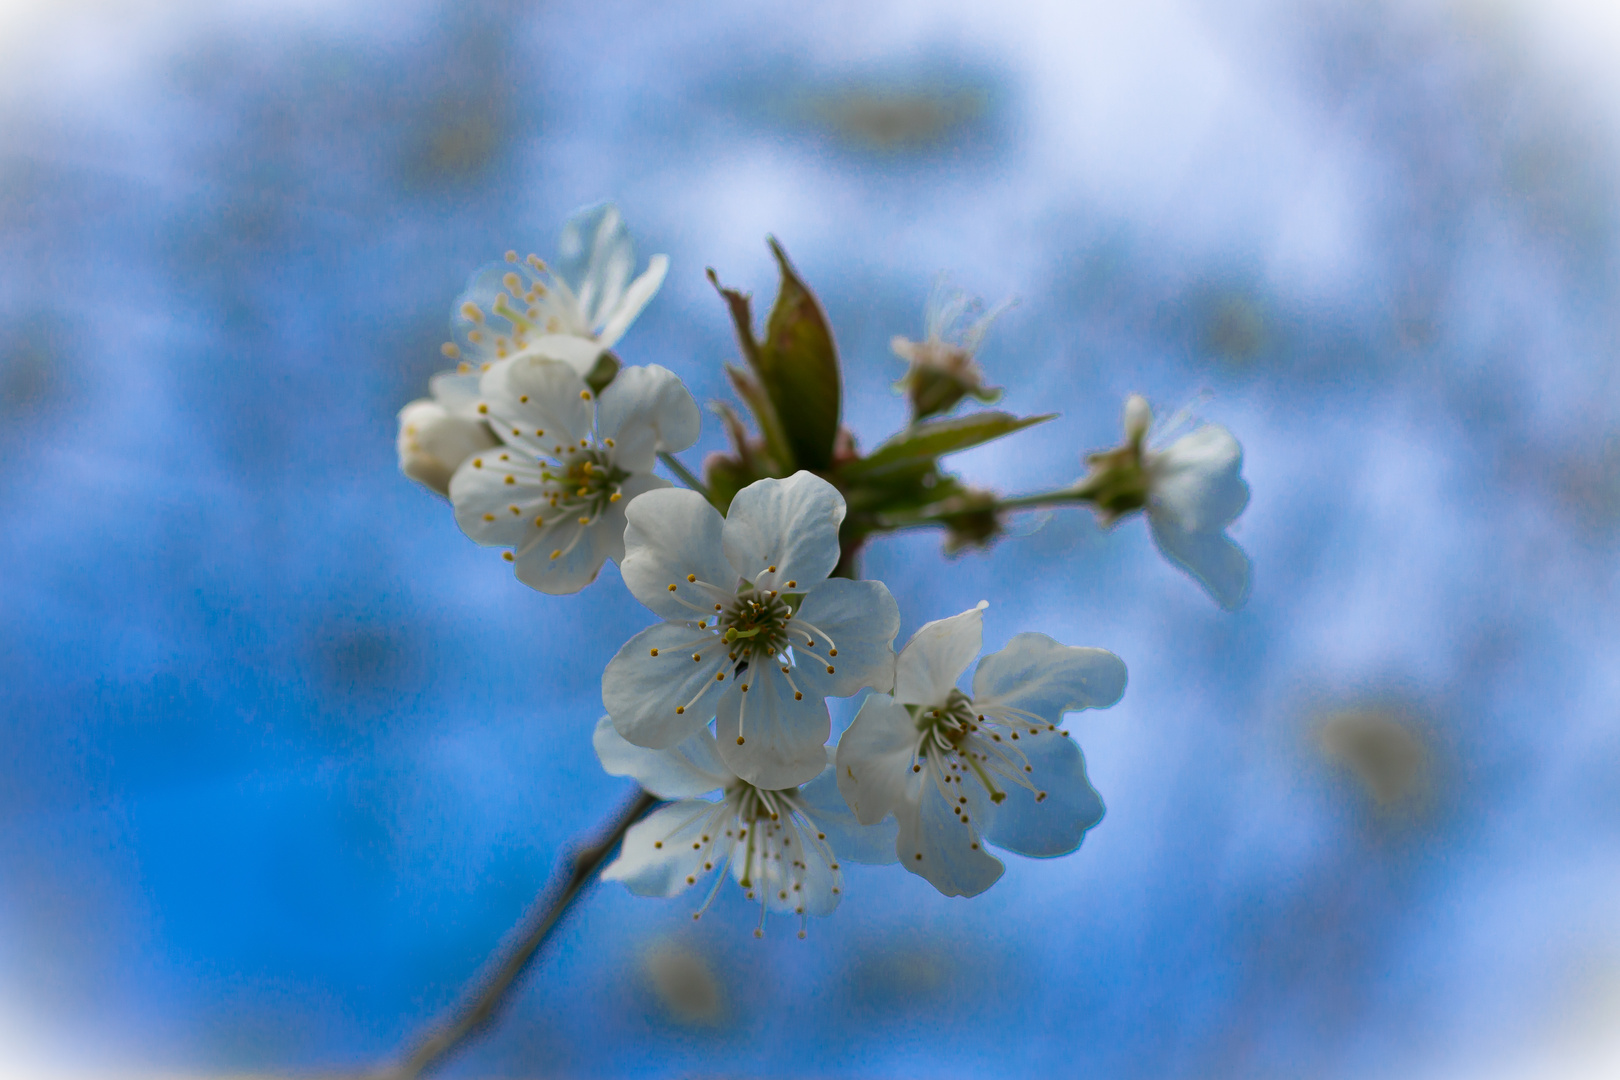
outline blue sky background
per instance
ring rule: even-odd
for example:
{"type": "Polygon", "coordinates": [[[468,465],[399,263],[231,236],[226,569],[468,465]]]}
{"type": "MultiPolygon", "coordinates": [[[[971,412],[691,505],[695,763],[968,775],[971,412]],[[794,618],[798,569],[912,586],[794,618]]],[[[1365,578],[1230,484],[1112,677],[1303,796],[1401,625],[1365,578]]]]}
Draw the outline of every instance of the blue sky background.
{"type": "MultiPolygon", "coordinates": [[[[905,420],[888,338],[916,334],[937,271],[992,301],[1017,296],[980,356],[1014,412],[1062,410],[1063,419],[952,461],[975,482],[1021,492],[1074,479],[1083,453],[1115,442],[1124,395],[1142,391],[1167,413],[1192,400],[1241,439],[1254,498],[1236,533],[1257,566],[1251,603],[1229,616],[1156,555],[1140,520],[1102,534],[1084,511],[1027,520],[989,553],[945,560],[932,534],[879,541],[863,565],[899,598],[904,633],[987,598],[986,648],[1027,629],[1120,653],[1132,677],[1120,706],[1071,720],[1109,814],[1074,857],[1021,860],[981,899],[949,900],[895,869],[852,872],[845,905],[800,942],[785,921],[753,939],[754,912],[730,888],[698,925],[692,898],[653,902],[602,886],[580,905],[493,1031],[446,1070],[448,1076],[860,1076],[1339,1077],[1532,1075],[1548,1061],[1620,1063],[1620,842],[1616,557],[1620,547],[1620,96],[1611,64],[1620,24],[1594,6],[1485,3],[830,4],[788,12],[726,3],[686,7],[604,4],[150,6],[138,14],[87,2],[0,13],[0,1069],[20,1076],[302,1071],[375,1062],[446,1007],[550,875],[561,851],[627,795],[590,751],[602,665],[649,618],[612,572],[576,598],[531,593],[394,467],[394,414],[439,366],[451,303],[472,271],[510,247],[547,253],[573,208],[615,199],[646,254],[669,253],[670,279],[618,351],[675,369],[701,400],[721,398],[732,333],[702,269],[768,298],[775,284],[764,235],[779,237],[828,308],[843,355],[849,426],[870,447],[905,420]],[[1322,726],[1345,714],[1381,717],[1422,752],[1414,795],[1390,809],[1322,749],[1322,726]]],[[[692,463],[722,441],[710,421],[692,463]]]]}

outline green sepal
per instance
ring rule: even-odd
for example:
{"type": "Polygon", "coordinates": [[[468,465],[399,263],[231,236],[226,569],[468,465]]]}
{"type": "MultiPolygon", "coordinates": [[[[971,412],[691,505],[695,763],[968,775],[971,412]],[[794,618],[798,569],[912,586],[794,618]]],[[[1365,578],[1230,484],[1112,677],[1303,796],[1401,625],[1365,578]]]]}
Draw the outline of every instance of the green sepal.
{"type": "Polygon", "coordinates": [[[876,448],[870,455],[842,466],[840,476],[847,484],[856,485],[895,473],[903,473],[931,463],[935,458],[983,444],[1023,429],[1055,418],[1059,414],[1044,414],[1022,418],[1000,411],[981,411],[958,417],[916,423],[876,448]]]}
{"type": "Polygon", "coordinates": [[[621,363],[611,351],[604,350],[597,357],[588,373],[584,376],[584,380],[594,395],[600,396],[602,392],[615,378],[621,367],[621,363]]]}

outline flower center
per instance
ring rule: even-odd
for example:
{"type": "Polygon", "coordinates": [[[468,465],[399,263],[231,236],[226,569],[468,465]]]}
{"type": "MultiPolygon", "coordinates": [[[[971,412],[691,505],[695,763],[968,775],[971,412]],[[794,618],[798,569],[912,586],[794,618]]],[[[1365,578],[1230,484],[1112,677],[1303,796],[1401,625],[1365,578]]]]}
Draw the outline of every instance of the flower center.
{"type": "Polygon", "coordinates": [[[745,657],[754,658],[773,657],[782,653],[790,645],[787,630],[793,615],[792,607],[780,596],[771,591],[761,591],[749,588],[738,594],[732,603],[717,615],[717,625],[734,658],[745,657]]]}
{"type": "Polygon", "coordinates": [[[589,446],[553,459],[540,459],[542,482],[548,490],[548,500],[552,508],[567,512],[580,512],[588,520],[595,520],[609,504],[618,501],[620,489],[630,474],[614,465],[609,450],[589,446]]]}

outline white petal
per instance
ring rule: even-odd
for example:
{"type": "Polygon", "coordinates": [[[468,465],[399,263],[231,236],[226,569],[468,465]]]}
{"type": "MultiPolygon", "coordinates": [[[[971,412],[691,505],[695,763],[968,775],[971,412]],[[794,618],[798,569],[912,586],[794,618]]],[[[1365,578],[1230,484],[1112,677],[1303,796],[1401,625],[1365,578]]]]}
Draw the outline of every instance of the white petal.
{"type": "Polygon", "coordinates": [[[849,808],[838,786],[838,775],[835,768],[828,768],[813,780],[802,787],[795,800],[810,821],[824,836],[824,840],[838,859],[883,866],[897,860],[895,845],[898,826],[891,815],[874,825],[862,825],[849,808]]]}
{"type": "Polygon", "coordinates": [[[623,516],[617,506],[612,506],[598,519],[587,525],[581,525],[577,517],[561,515],[553,525],[551,517],[559,514],[547,505],[538,507],[534,517],[548,522],[518,550],[514,569],[518,580],[538,591],[552,595],[565,595],[578,592],[594,581],[607,561],[622,552],[623,516]]]}
{"type": "Polygon", "coordinates": [[[864,687],[886,693],[893,685],[895,659],[892,646],[900,625],[899,609],[885,584],[875,581],[855,581],[829,578],[811,588],[800,606],[791,628],[795,666],[792,675],[800,690],[822,696],[849,697],[864,687]],[[807,623],[822,633],[818,634],[800,629],[807,623]],[[837,656],[829,655],[832,647],[837,647],[837,656]]]}
{"type": "Polygon", "coordinates": [[[629,471],[651,470],[657,451],[678,452],[692,446],[700,432],[700,414],[692,395],[672,371],[657,365],[624,367],[600,396],[597,429],[600,436],[614,440],[614,464],[629,471]]]}
{"type": "Polygon", "coordinates": [[[1060,723],[1064,713],[1089,708],[1108,708],[1122,697],[1128,676],[1125,665],[1115,654],[1103,649],[1066,646],[1039,632],[1015,635],[1003,649],[982,659],[973,679],[973,698],[976,706],[1004,705],[1036,714],[1053,724],[1060,723]]]}
{"type": "Polygon", "coordinates": [[[1150,476],[1149,515],[1172,520],[1189,532],[1218,531],[1238,516],[1249,501],[1249,488],[1241,476],[1242,448],[1226,428],[1214,424],[1203,426],[1148,457],[1147,468],[1150,476]]]}
{"type": "Polygon", "coordinates": [[[400,411],[397,449],[401,471],[408,477],[441,494],[447,495],[451,478],[458,467],[470,456],[499,444],[483,420],[465,418],[449,413],[440,402],[424,399],[410,403],[400,411]]]}
{"type": "Polygon", "coordinates": [[[597,337],[600,344],[605,348],[611,347],[621,338],[630,325],[661,287],[669,265],[667,256],[660,254],[651,257],[648,268],[632,282],[617,305],[608,316],[597,337]]]}
{"type": "Polygon", "coordinates": [[[838,531],[846,510],[843,498],[831,484],[810,472],[800,471],[786,479],[763,479],[747,486],[734,497],[728,511],[723,534],[724,552],[738,576],[752,580],[769,566],[777,566],[777,573],[760,579],[760,586],[802,592],[831,573],[840,555],[838,531]]]}
{"type": "Polygon", "coordinates": [[[897,852],[901,865],[929,881],[945,896],[974,896],[986,890],[1000,878],[1004,869],[1002,863],[987,852],[975,831],[960,821],[932,782],[920,785],[917,801],[897,814],[898,825],[897,852]]]}
{"type": "Polygon", "coordinates": [[[668,897],[678,894],[704,874],[705,853],[699,839],[718,804],[692,800],[684,800],[657,809],[628,829],[617,858],[602,871],[602,879],[622,881],[634,893],[645,896],[668,897]]]}
{"type": "Polygon", "coordinates": [[[558,255],[554,269],[571,286],[589,326],[595,330],[607,313],[617,306],[633,271],[635,259],[633,243],[616,205],[603,203],[577,211],[565,224],[559,240],[558,255]]]}
{"type": "Polygon", "coordinates": [[[906,805],[908,777],[912,774],[913,755],[918,741],[918,732],[908,711],[886,694],[873,694],[867,698],[851,724],[840,739],[836,753],[836,778],[839,791],[860,823],[872,826],[906,805]]]}
{"type": "Polygon", "coordinates": [[[1005,799],[991,811],[985,831],[987,839],[999,846],[1027,856],[1049,857],[1067,854],[1079,848],[1086,832],[1100,821],[1104,812],[1102,801],[1087,778],[1083,756],[1072,738],[1039,727],[1033,735],[1025,728],[1018,743],[1032,770],[1027,777],[1046,797],[1038,802],[1036,793],[1016,785],[1004,785],[1005,799]]]}
{"type": "Polygon", "coordinates": [[[657,749],[673,747],[707,724],[725,684],[714,679],[726,657],[726,649],[713,645],[702,651],[702,662],[692,660],[700,632],[666,622],[644,630],[625,644],[608,664],[602,677],[602,700],[619,733],[635,745],[657,749]]]}
{"type": "Polygon", "coordinates": [[[896,662],[894,697],[905,704],[934,706],[943,704],[961,676],[979,653],[982,643],[982,612],[989,604],[982,600],[975,608],[950,617],[925,624],[903,648],[896,662]]]}
{"type": "Polygon", "coordinates": [[[524,356],[493,368],[483,376],[481,391],[489,407],[492,423],[503,440],[526,449],[534,456],[556,456],[573,451],[592,431],[591,405],[580,397],[586,386],[577,372],[565,363],[536,356],[524,356]]]}
{"type": "Polygon", "coordinates": [[[823,699],[809,694],[798,700],[779,672],[767,663],[738,674],[717,702],[715,719],[721,757],[739,777],[758,787],[773,790],[795,787],[817,776],[826,766],[825,744],[830,733],[830,718],[823,699]]]}
{"type": "Polygon", "coordinates": [[[520,548],[536,539],[543,529],[534,525],[536,519],[553,513],[549,508],[549,498],[542,484],[538,465],[528,453],[515,448],[502,446],[476,454],[462,464],[450,481],[449,491],[458,524],[471,539],[483,545],[520,548]]]}
{"type": "Polygon", "coordinates": [[[1142,439],[1151,427],[1153,416],[1148,402],[1142,396],[1133,394],[1127,399],[1124,410],[1124,427],[1127,441],[1136,442],[1142,439]]]}
{"type": "Polygon", "coordinates": [[[702,582],[732,593],[736,580],[722,552],[723,518],[704,497],[690,490],[670,488],[648,492],[630,501],[626,509],[625,554],[620,567],[626,586],[637,599],[662,618],[679,621],[713,619],[715,598],[702,582]],[[696,584],[688,581],[688,576],[698,579],[696,584]]]}
{"type": "Polygon", "coordinates": [[[475,418],[476,407],[481,399],[480,388],[481,375],[474,371],[465,372],[452,371],[435,374],[429,381],[430,390],[434,399],[453,415],[475,418]]]}
{"type": "Polygon", "coordinates": [[[590,372],[604,348],[602,344],[588,337],[567,333],[545,334],[527,343],[519,353],[514,354],[514,359],[533,359],[550,360],[564,363],[582,377],[590,372]]]}
{"type": "Polygon", "coordinates": [[[736,779],[718,757],[714,737],[705,727],[675,747],[662,750],[653,750],[635,746],[619,735],[608,715],[598,720],[593,736],[593,745],[605,771],[612,775],[631,777],[650,793],[662,799],[690,798],[724,788],[736,779]]]}
{"type": "Polygon", "coordinates": [[[1175,522],[1156,515],[1149,509],[1149,525],[1156,544],[1167,559],[1187,572],[1204,587],[1223,609],[1234,610],[1242,606],[1249,597],[1251,564],[1243,550],[1222,531],[1191,532],[1183,529],[1175,522]]]}

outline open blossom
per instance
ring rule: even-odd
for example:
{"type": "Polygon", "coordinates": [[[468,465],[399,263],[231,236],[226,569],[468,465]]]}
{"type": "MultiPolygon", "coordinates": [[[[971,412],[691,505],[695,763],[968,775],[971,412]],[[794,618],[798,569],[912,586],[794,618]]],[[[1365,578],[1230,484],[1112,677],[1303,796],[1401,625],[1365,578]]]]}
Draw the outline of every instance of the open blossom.
{"type": "Polygon", "coordinates": [[[448,495],[451,477],[462,462],[477,452],[496,446],[498,442],[484,417],[477,412],[479,401],[477,375],[446,372],[435,376],[430,381],[431,397],[411,402],[400,411],[397,447],[400,469],[409,478],[442,495],[448,495]]]}
{"type": "Polygon", "coordinates": [[[630,504],[621,573],[632,594],[665,621],[633,637],[608,664],[603,677],[603,701],[619,733],[635,745],[660,749],[678,745],[715,718],[721,757],[737,776],[765,789],[786,789],[820,774],[831,723],[824,699],[852,695],[865,686],[886,691],[892,684],[898,608],[882,582],[827,579],[839,559],[839,526],[845,514],[845,500],[830,483],[803,470],[786,479],[758,480],[735,495],[725,519],[697,492],[673,489],[649,492],[630,504]]]}
{"type": "Polygon", "coordinates": [[[698,438],[700,418],[694,399],[673,373],[657,365],[624,368],[598,397],[571,365],[530,354],[492,365],[482,376],[476,414],[485,417],[501,444],[467,458],[448,486],[458,523],[479,544],[505,547],[519,580],[544,593],[572,593],[593,581],[606,560],[624,557],[625,508],[638,495],[669,484],[652,473],[657,452],[685,450],[698,438]]]}
{"type": "Polygon", "coordinates": [[[648,896],[672,897],[718,869],[718,875],[695,919],[709,906],[728,872],[761,907],[760,936],[767,911],[805,915],[829,915],[843,896],[842,860],[879,864],[895,862],[893,822],[870,827],[860,825],[846,807],[829,766],[807,785],[782,789],[760,789],[738,778],[721,759],[715,737],[705,728],[670,749],[654,750],[634,746],[620,736],[607,716],[597,724],[593,742],[604,768],[611,774],[634,777],[650,794],[673,801],[629,828],[617,859],[603,870],[603,879],[623,881],[632,892],[648,896]]]}
{"type": "Polygon", "coordinates": [[[613,346],[659,289],[669,266],[666,255],[654,255],[642,275],[631,280],[635,267],[635,248],[616,206],[601,204],[579,211],[564,225],[554,266],[531,254],[522,260],[515,251],[478,271],[455,307],[451,322],[456,342],[443,347],[446,356],[464,361],[461,370],[474,371],[512,355],[537,355],[570,363],[581,375],[588,374],[601,352],[613,346]]]}
{"type": "Polygon", "coordinates": [[[897,850],[900,863],[947,895],[977,896],[1002,876],[1003,864],[983,848],[986,842],[1029,856],[1048,857],[1072,853],[1103,814],[1102,802],[1088,781],[1080,749],[1059,726],[1066,711],[1110,707],[1123,696],[1126,665],[1107,650],[1065,646],[1040,633],[1022,633],[978,664],[969,695],[955,685],[981,648],[983,602],[976,609],[923,626],[898,656],[893,695],[872,694],[840,741],[836,752],[837,784],[861,823],[875,823],[892,813],[898,821],[897,850]]]}
{"type": "Polygon", "coordinates": [[[895,388],[908,394],[916,419],[948,411],[964,397],[970,395],[982,402],[991,403],[1001,398],[1000,388],[986,387],[984,374],[976,361],[976,353],[991,324],[1011,303],[1005,303],[985,314],[980,301],[950,287],[943,274],[936,281],[925,309],[924,340],[915,342],[897,335],[890,341],[893,352],[908,363],[908,369],[895,388]]]}
{"type": "Polygon", "coordinates": [[[1104,526],[1110,526],[1123,515],[1143,509],[1159,551],[1201,583],[1222,608],[1233,610],[1243,605],[1249,593],[1251,569],[1248,557],[1225,531],[1247,505],[1250,490],[1241,476],[1242,447],[1225,427],[1205,424],[1159,448],[1145,444],[1154,417],[1144,398],[1132,394],[1125,406],[1126,442],[1113,450],[1088,455],[1089,473],[1079,483],[1075,492],[1091,500],[1104,526]]]}

